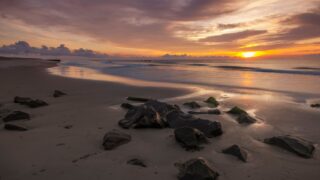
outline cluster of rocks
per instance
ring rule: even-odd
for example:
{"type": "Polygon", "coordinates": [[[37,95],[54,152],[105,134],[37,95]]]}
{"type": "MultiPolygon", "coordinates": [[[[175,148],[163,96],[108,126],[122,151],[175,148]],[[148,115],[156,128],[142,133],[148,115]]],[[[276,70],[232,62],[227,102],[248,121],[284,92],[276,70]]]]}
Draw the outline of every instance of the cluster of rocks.
{"type": "MultiPolygon", "coordinates": [[[[134,97],[127,97],[128,100],[141,102],[144,104],[134,105],[128,103],[124,103],[120,106],[128,110],[123,119],[118,122],[119,126],[125,129],[132,128],[170,128],[174,129],[174,135],[175,139],[180,146],[189,151],[193,151],[203,149],[202,145],[209,143],[208,138],[212,138],[223,134],[223,130],[220,122],[207,120],[207,119],[198,118],[192,115],[199,114],[220,114],[221,112],[217,109],[213,109],[205,111],[190,111],[186,113],[181,110],[179,106],[166,103],[151,99],[134,97]]],[[[179,170],[178,179],[184,180],[187,179],[195,179],[199,180],[210,179],[218,179],[219,173],[209,165],[205,159],[201,158],[195,158],[182,163],[175,163],[179,170]]],[[[306,158],[311,158],[315,148],[313,144],[300,138],[289,136],[279,136],[275,137],[264,139],[265,143],[283,148],[300,156],[306,158]]],[[[106,133],[102,144],[105,150],[111,150],[117,147],[130,142],[132,138],[129,134],[117,130],[113,130],[106,133]]],[[[238,123],[243,124],[251,124],[256,122],[257,120],[249,115],[246,111],[238,107],[232,107],[227,113],[235,117],[238,123]]],[[[234,144],[222,150],[222,153],[233,156],[246,163],[248,159],[248,151],[238,145],[234,144]]],[[[135,158],[127,161],[128,164],[144,167],[147,167],[143,160],[135,158]]],[[[220,104],[212,96],[205,101],[210,107],[216,108],[220,104]]],[[[182,104],[192,109],[197,109],[202,107],[200,103],[193,101],[182,104]]]]}
{"type": "MultiPolygon", "coordinates": [[[[29,129],[28,128],[21,125],[10,123],[13,121],[29,120],[31,119],[31,115],[28,113],[21,111],[11,111],[13,112],[3,113],[5,114],[3,118],[1,115],[3,121],[5,122],[4,129],[14,131],[26,131],[29,129]]],[[[37,108],[50,105],[48,103],[42,100],[29,98],[30,97],[25,97],[15,96],[13,102],[19,104],[32,108],[37,108]]],[[[63,92],[58,90],[55,90],[52,96],[56,98],[59,97],[66,95],[67,94],[63,92]]]]}

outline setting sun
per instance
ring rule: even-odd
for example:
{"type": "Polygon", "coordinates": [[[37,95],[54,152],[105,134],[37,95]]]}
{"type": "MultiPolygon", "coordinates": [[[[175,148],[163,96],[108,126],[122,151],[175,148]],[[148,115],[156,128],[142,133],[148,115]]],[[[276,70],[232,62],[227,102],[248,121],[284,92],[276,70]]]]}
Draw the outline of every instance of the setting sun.
{"type": "Polygon", "coordinates": [[[242,52],[241,55],[243,58],[250,58],[255,57],[257,53],[255,52],[242,52]]]}

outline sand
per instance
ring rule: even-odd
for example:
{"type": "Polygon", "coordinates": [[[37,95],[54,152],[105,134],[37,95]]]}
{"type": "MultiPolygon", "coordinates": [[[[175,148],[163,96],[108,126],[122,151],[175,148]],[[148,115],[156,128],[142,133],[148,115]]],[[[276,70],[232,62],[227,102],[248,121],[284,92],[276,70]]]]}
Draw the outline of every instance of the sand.
{"type": "Polygon", "coordinates": [[[40,60],[0,60],[0,110],[21,110],[32,114],[31,120],[18,123],[28,126],[30,131],[16,132],[0,129],[0,180],[34,179],[45,180],[67,179],[88,180],[110,179],[114,180],[145,179],[177,179],[178,170],[174,166],[174,162],[182,162],[195,157],[203,157],[221,173],[219,179],[253,179],[259,180],[302,179],[315,180],[320,178],[320,158],[318,146],[320,139],[320,110],[311,108],[306,104],[294,102],[284,96],[279,98],[257,95],[242,95],[223,97],[224,92],[216,92],[212,94],[189,96],[191,89],[156,87],[144,87],[112,82],[66,78],[49,74],[46,69],[55,66],[55,62],[40,60]],[[218,96],[221,103],[221,110],[225,110],[237,104],[259,119],[259,123],[249,126],[239,125],[233,118],[226,114],[220,115],[199,115],[199,117],[220,121],[223,126],[225,132],[222,136],[210,139],[210,143],[201,151],[193,152],[188,152],[181,148],[175,141],[172,129],[162,129],[124,130],[119,127],[117,123],[124,115],[126,111],[119,106],[127,96],[140,96],[166,100],[180,105],[189,100],[202,100],[211,95],[218,96]],[[305,138],[316,144],[316,150],[313,158],[305,159],[283,150],[263,143],[264,138],[283,134],[289,134],[305,138]],[[104,151],[101,142],[104,134],[113,129],[118,129],[132,135],[132,141],[111,151],[104,151]],[[32,109],[13,103],[13,98],[18,95],[41,99],[48,102],[50,106],[32,109]],[[249,161],[244,163],[231,156],[222,154],[221,150],[233,144],[239,144],[249,152],[249,161]],[[132,158],[140,158],[146,161],[147,168],[129,165],[125,162],[132,158]],[[52,94],[55,89],[65,92],[69,95],[53,99],[52,94]],[[69,129],[63,128],[69,125],[73,126],[69,129]]]}

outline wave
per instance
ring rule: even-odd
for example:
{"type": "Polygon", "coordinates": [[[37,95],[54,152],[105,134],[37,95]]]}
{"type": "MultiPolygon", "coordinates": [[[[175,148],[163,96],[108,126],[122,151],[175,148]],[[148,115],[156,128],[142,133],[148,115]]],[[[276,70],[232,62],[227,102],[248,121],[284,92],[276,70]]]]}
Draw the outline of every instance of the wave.
{"type": "Polygon", "coordinates": [[[273,69],[263,68],[253,67],[235,66],[212,66],[215,68],[227,70],[231,70],[246,71],[255,72],[272,73],[288,74],[303,75],[307,75],[320,76],[320,71],[315,71],[318,69],[309,68],[305,68],[303,69],[308,69],[308,71],[302,71],[304,70],[300,68],[299,70],[289,70],[273,69]],[[309,71],[312,70],[314,71],[309,71]]]}

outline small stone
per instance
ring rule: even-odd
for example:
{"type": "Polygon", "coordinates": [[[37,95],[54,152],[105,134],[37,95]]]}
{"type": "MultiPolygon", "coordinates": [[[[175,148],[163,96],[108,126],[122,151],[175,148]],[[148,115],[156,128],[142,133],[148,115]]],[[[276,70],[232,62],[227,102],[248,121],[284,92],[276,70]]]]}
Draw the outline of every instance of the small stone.
{"type": "Polygon", "coordinates": [[[136,166],[146,167],[148,166],[144,163],[145,162],[139,159],[135,158],[133,159],[131,159],[127,161],[127,164],[135,165],[136,166]]]}
{"type": "Polygon", "coordinates": [[[237,145],[233,145],[227,148],[222,151],[225,155],[226,154],[232,155],[236,157],[242,161],[245,162],[247,162],[247,152],[243,149],[237,145]]]}
{"type": "Polygon", "coordinates": [[[311,104],[310,106],[313,108],[320,108],[320,104],[316,103],[317,104],[311,104]]]}
{"type": "Polygon", "coordinates": [[[227,112],[227,113],[235,115],[247,114],[247,112],[240,108],[236,106],[234,107],[230,110],[227,112]]]}
{"type": "Polygon", "coordinates": [[[209,104],[211,107],[216,107],[220,104],[219,103],[214,97],[209,97],[205,102],[209,104]]]}
{"type": "Polygon", "coordinates": [[[72,125],[67,125],[63,127],[66,129],[70,129],[74,126],[72,125]]]}
{"type": "Polygon", "coordinates": [[[219,174],[217,171],[213,170],[213,168],[209,166],[207,162],[202,158],[196,158],[194,159],[189,160],[186,162],[181,164],[179,163],[174,164],[179,168],[178,180],[215,180],[218,178],[219,174]]]}
{"type": "Polygon", "coordinates": [[[192,109],[200,108],[201,106],[201,105],[194,101],[190,102],[187,102],[183,104],[183,105],[188,107],[192,109]]]}
{"type": "Polygon", "coordinates": [[[16,96],[14,99],[14,103],[17,103],[28,106],[28,107],[35,108],[43,106],[47,106],[49,104],[44,101],[38,99],[34,100],[30,98],[26,97],[22,97],[16,96]]]}
{"type": "Polygon", "coordinates": [[[104,137],[103,140],[103,144],[102,144],[105,150],[111,150],[116,148],[117,147],[130,142],[131,140],[131,135],[124,133],[121,132],[117,130],[112,130],[114,131],[107,132],[104,137]]]}
{"type": "Polygon", "coordinates": [[[2,121],[6,122],[20,120],[30,119],[30,115],[27,113],[20,111],[15,111],[11,113],[2,119],[4,120],[2,121]]]}
{"type": "Polygon", "coordinates": [[[60,97],[66,95],[67,95],[67,94],[61,91],[57,90],[55,90],[53,94],[53,97],[58,98],[56,97],[60,97]]]}
{"type": "Polygon", "coordinates": [[[296,154],[299,156],[306,158],[311,158],[315,149],[314,145],[312,143],[300,138],[287,135],[285,136],[279,136],[265,139],[264,142],[271,145],[277,146],[284,149],[296,154]]]}
{"type": "Polygon", "coordinates": [[[28,129],[24,127],[12,124],[5,124],[4,127],[4,129],[12,131],[27,131],[28,129]]]}

